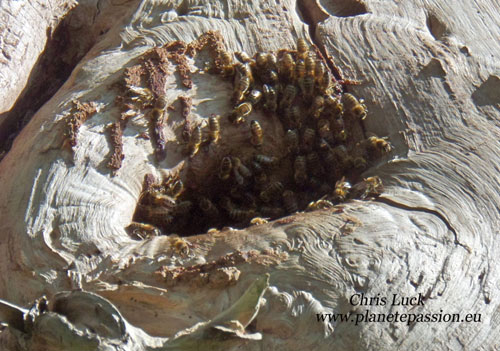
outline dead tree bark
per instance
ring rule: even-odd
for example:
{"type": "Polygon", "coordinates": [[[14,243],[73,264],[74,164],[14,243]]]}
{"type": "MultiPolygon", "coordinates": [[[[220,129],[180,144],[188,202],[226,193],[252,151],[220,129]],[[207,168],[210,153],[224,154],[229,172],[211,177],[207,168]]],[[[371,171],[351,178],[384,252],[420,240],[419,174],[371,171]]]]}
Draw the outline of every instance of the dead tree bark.
{"type": "MultiPolygon", "coordinates": [[[[189,1],[143,1],[130,9],[87,53],[58,92],[36,113],[0,164],[0,298],[26,308],[42,295],[47,295],[48,303],[38,301],[29,324],[4,330],[0,335],[5,348],[23,347],[55,349],[150,350],[184,349],[277,350],[311,349],[318,350],[393,350],[397,349],[482,350],[499,349],[500,273],[495,263],[500,254],[496,237],[499,225],[500,193],[498,176],[500,101],[500,42],[499,3],[493,0],[453,4],[440,0],[405,2],[353,1],[189,1]],[[106,166],[112,149],[106,132],[120,115],[113,84],[150,48],[177,40],[189,43],[208,30],[220,31],[229,50],[253,53],[294,47],[298,37],[304,37],[332,56],[345,77],[361,82],[348,88],[365,99],[369,112],[365,129],[389,137],[395,149],[389,158],[368,170],[364,176],[379,175],[386,191],[374,201],[350,201],[331,209],[296,214],[287,218],[241,230],[223,230],[179,240],[163,236],[140,241],[131,239],[124,228],[131,222],[146,174],[171,174],[187,160],[171,146],[165,161],[155,162],[152,142],[136,137],[146,129],[144,118],[132,118],[123,137],[124,162],[114,176],[106,166]],[[363,316],[367,312],[378,314],[396,313],[480,315],[480,322],[317,322],[317,313],[358,313],[363,316]],[[67,117],[76,112],[72,101],[91,102],[97,113],[80,125],[73,153],[63,146],[67,117]],[[394,297],[421,297],[424,305],[410,306],[390,305],[394,297]],[[362,295],[373,300],[358,305],[351,297],[362,295]],[[374,298],[388,298],[385,304],[374,298]]],[[[209,75],[198,74],[188,94],[175,79],[166,82],[169,103],[184,95],[192,96],[194,117],[198,120],[216,110],[228,110],[226,99],[232,88],[209,75]]],[[[174,119],[165,134],[173,135],[174,119]]],[[[202,67],[203,62],[194,62],[193,67],[202,67]]]]}

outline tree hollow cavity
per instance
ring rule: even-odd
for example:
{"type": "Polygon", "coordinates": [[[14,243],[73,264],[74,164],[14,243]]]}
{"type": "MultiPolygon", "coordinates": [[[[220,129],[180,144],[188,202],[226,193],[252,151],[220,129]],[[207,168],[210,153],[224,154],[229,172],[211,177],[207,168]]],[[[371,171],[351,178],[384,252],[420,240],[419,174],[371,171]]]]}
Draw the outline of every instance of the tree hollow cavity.
{"type": "Polygon", "coordinates": [[[361,174],[377,160],[391,151],[391,145],[387,140],[365,132],[363,122],[368,112],[363,100],[344,92],[345,85],[354,82],[336,79],[330,69],[333,64],[314,46],[301,39],[297,41],[296,48],[254,53],[234,52],[225,47],[219,32],[207,32],[190,44],[177,41],[150,50],[137,60],[136,64],[125,69],[124,81],[117,101],[122,111],[118,121],[109,128],[113,149],[108,165],[114,173],[118,172],[126,155],[121,138],[129,121],[140,118],[148,122],[148,128],[139,135],[150,142],[157,166],[166,168],[161,177],[146,173],[143,180],[143,187],[132,222],[127,228],[131,236],[140,240],[152,235],[175,234],[182,236],[197,234],[226,227],[243,228],[249,225],[257,225],[302,211],[333,209],[339,204],[353,198],[365,199],[380,194],[383,185],[378,177],[363,178],[361,174]]]}

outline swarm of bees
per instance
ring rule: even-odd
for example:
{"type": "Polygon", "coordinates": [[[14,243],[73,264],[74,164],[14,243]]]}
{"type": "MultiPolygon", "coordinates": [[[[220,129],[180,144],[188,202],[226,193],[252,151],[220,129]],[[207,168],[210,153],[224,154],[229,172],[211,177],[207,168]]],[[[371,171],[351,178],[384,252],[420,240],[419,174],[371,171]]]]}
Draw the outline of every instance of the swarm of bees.
{"type": "MultiPolygon", "coordinates": [[[[392,150],[391,144],[384,138],[365,134],[362,123],[368,112],[363,100],[345,91],[343,81],[335,78],[331,65],[315,47],[310,47],[304,39],[298,39],[295,50],[284,49],[277,52],[258,52],[252,57],[243,52],[218,51],[211,71],[234,83],[230,100],[233,108],[227,113],[207,118],[206,133],[200,125],[192,129],[186,147],[186,156],[191,159],[196,157],[205,142],[217,145],[223,137],[221,130],[225,124],[248,130],[248,145],[244,148],[234,148],[213,162],[216,166],[210,171],[209,186],[185,188],[179,176],[158,181],[149,174],[145,179],[143,192],[133,221],[151,226],[143,228],[147,235],[177,233],[181,235],[193,234],[224,226],[239,227],[262,223],[297,212],[329,209],[340,203],[353,198],[365,199],[378,196],[384,189],[379,177],[361,179],[360,175],[375,161],[392,150]],[[285,151],[274,154],[263,152],[268,137],[261,121],[249,117],[257,110],[266,118],[273,119],[283,127],[285,151]]],[[[141,227],[134,224],[131,229],[137,237],[141,227]]]]}

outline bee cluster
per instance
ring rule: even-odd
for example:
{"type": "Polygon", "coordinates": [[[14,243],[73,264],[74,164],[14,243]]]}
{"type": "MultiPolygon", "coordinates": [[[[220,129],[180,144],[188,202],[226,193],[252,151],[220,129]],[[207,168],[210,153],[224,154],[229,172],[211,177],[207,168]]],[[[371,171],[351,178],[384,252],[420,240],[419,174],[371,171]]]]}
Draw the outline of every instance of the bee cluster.
{"type": "Polygon", "coordinates": [[[150,174],[145,177],[143,193],[133,220],[144,223],[153,235],[160,232],[187,235],[225,226],[244,227],[250,224],[259,224],[300,211],[330,208],[350,198],[362,199],[380,194],[383,188],[379,177],[361,178],[361,174],[373,162],[391,150],[391,145],[386,139],[372,135],[366,137],[362,123],[368,112],[362,100],[345,91],[345,82],[332,73],[331,65],[314,46],[310,48],[304,39],[299,39],[295,50],[281,50],[277,52],[259,52],[252,57],[242,52],[217,51],[211,71],[234,83],[231,99],[232,109],[228,114],[209,116],[205,127],[199,125],[190,130],[186,139],[186,155],[191,162],[200,155],[200,145],[219,147],[224,135],[221,131],[225,128],[234,128],[248,132],[247,145],[233,147],[212,161],[208,186],[184,186],[179,176],[156,181],[150,174]],[[265,145],[274,137],[267,133],[261,120],[248,118],[256,111],[283,127],[282,142],[285,150],[273,152],[265,145]]]}

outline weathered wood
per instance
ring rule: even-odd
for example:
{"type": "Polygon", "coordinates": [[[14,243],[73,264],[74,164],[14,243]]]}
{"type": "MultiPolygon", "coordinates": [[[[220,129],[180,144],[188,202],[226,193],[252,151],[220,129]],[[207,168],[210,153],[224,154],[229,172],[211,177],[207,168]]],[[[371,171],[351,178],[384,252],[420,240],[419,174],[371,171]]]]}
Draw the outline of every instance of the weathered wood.
{"type": "Polygon", "coordinates": [[[87,53],[116,23],[125,13],[133,11],[138,2],[137,0],[115,1],[105,1],[83,0],[78,2],[71,0],[49,1],[5,1],[0,4],[0,10],[2,26],[0,30],[2,56],[0,70],[0,87],[3,93],[0,99],[0,160],[4,150],[9,151],[12,140],[37,111],[62,85],[76,65],[87,53]]]}
{"type": "Polygon", "coordinates": [[[43,49],[51,30],[55,28],[60,20],[75,5],[75,1],[57,0],[55,1],[35,1],[29,4],[22,1],[11,1],[0,4],[1,25],[0,30],[2,54],[2,74],[0,80],[0,86],[2,93],[0,100],[0,113],[7,111],[12,107],[27,82],[30,71],[43,49]]]}
{"type": "MultiPolygon", "coordinates": [[[[25,307],[45,293],[51,299],[58,291],[80,289],[98,294],[114,304],[145,345],[157,345],[200,322],[210,323],[239,299],[254,280],[269,272],[269,286],[264,294],[261,308],[249,328],[262,334],[262,340],[247,340],[239,325],[230,330],[237,337],[221,348],[252,350],[271,349],[360,350],[427,349],[452,350],[461,349],[486,350],[498,348],[499,272],[495,264],[500,254],[497,241],[500,201],[498,169],[500,154],[498,124],[500,117],[500,26],[495,15],[500,9],[496,0],[448,5],[442,0],[406,2],[346,1],[254,2],[221,1],[203,2],[143,1],[133,15],[123,18],[123,26],[110,31],[76,68],[62,89],[42,108],[18,137],[12,150],[0,164],[0,234],[0,298],[25,307]],[[140,242],[131,239],[124,229],[131,221],[146,172],[159,175],[177,170],[186,162],[173,131],[180,120],[180,111],[170,112],[167,128],[167,159],[155,164],[152,142],[137,137],[148,128],[144,116],[132,117],[124,132],[124,162],[114,177],[106,166],[111,146],[104,130],[119,119],[121,109],[113,103],[119,91],[113,86],[149,47],[179,39],[189,43],[208,30],[220,31],[229,50],[252,53],[294,47],[297,37],[305,37],[329,53],[347,78],[362,82],[348,89],[365,98],[369,112],[365,129],[389,137],[396,150],[365,174],[381,176],[386,192],[375,201],[353,201],[333,209],[304,213],[243,230],[225,230],[186,238],[189,250],[179,250],[173,238],[157,237],[140,242]],[[318,323],[316,313],[364,313],[367,309],[374,313],[481,313],[481,323],[318,323]],[[73,112],[73,99],[96,103],[97,113],[81,125],[73,152],[63,147],[64,119],[73,112]],[[363,293],[366,297],[424,296],[424,306],[352,306],[350,296],[363,293]]],[[[231,94],[231,84],[201,72],[192,74],[194,89],[183,89],[175,75],[168,77],[166,98],[171,104],[181,95],[192,96],[195,121],[227,108],[227,96],[231,94]]],[[[192,159],[202,176],[208,156],[192,159]]],[[[235,145],[243,144],[243,135],[226,132],[235,145]]],[[[99,335],[101,349],[108,347],[106,335],[99,335]]],[[[210,333],[200,338],[209,350],[210,333]]],[[[134,346],[122,344],[122,349],[133,350],[134,346]]],[[[189,342],[177,349],[190,349],[189,342]]]]}

